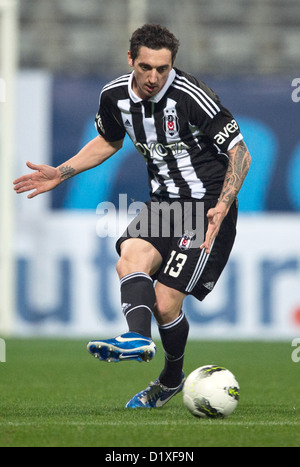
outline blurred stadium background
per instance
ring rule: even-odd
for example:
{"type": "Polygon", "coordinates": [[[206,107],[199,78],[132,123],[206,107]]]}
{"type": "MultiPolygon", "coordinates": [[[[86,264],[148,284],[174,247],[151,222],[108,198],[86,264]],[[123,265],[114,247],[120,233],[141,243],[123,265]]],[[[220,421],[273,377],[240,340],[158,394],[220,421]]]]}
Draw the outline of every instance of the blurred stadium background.
{"type": "Polygon", "coordinates": [[[126,222],[128,204],[133,200],[144,201],[148,196],[147,178],[142,159],[127,141],[121,153],[100,167],[71,180],[53,192],[29,201],[25,195],[16,196],[12,189],[12,180],[26,172],[25,161],[57,165],[77,152],[82,145],[95,135],[93,120],[97,111],[100,90],[107,81],[127,72],[127,49],[131,32],[145,22],[161,23],[169,27],[180,40],[181,46],[176,65],[202,79],[215,90],[239,122],[253,158],[251,170],[240,195],[240,216],[238,238],[229,264],[214,293],[202,304],[188,298],[185,310],[191,321],[191,336],[202,338],[289,339],[300,335],[300,133],[300,79],[299,62],[300,0],[188,0],[84,0],[0,0],[1,56],[0,81],[1,191],[0,336],[103,336],[122,332],[125,324],[120,311],[118,280],[114,269],[117,258],[114,248],[115,237],[101,236],[101,211],[97,206],[105,200],[120,208],[120,223],[126,222]],[[119,194],[126,194],[125,209],[119,206],[119,194]]]}

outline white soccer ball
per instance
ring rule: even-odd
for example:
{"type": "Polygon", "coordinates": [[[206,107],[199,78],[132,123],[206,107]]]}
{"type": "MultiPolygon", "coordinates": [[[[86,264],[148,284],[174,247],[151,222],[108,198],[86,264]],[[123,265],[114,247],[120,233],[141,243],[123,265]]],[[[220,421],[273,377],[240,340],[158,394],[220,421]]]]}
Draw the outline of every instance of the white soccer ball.
{"type": "Polygon", "coordinates": [[[183,401],[185,406],[194,416],[202,418],[221,418],[229,416],[233,412],[237,406],[239,398],[239,385],[233,374],[225,368],[214,365],[206,365],[194,370],[187,378],[183,390],[183,401]]]}

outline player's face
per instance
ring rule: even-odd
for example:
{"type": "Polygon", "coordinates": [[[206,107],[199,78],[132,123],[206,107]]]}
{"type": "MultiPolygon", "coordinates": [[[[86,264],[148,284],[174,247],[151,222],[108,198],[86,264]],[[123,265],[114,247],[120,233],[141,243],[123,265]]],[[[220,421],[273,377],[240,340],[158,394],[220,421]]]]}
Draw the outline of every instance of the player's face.
{"type": "Polygon", "coordinates": [[[138,56],[133,62],[130,52],[128,52],[128,63],[134,69],[133,90],[137,96],[144,100],[146,100],[156,95],[164,86],[172,69],[172,56],[171,51],[165,48],[157,50],[151,49],[144,46],[140,47],[138,56]]]}

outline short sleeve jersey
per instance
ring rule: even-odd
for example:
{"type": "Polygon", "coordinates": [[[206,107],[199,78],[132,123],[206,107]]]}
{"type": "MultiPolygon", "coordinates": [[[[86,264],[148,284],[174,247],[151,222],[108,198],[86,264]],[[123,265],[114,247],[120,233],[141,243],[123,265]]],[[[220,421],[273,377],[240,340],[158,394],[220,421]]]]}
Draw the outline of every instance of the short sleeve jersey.
{"type": "Polygon", "coordinates": [[[238,124],[230,112],[221,103],[218,97],[207,85],[188,74],[174,68],[170,73],[167,81],[159,93],[145,102],[132,91],[133,73],[124,75],[104,86],[100,96],[100,107],[95,120],[98,133],[109,142],[121,140],[128,134],[136,148],[146,161],[152,193],[173,198],[217,199],[220,194],[228,164],[228,152],[242,137],[238,124]]]}

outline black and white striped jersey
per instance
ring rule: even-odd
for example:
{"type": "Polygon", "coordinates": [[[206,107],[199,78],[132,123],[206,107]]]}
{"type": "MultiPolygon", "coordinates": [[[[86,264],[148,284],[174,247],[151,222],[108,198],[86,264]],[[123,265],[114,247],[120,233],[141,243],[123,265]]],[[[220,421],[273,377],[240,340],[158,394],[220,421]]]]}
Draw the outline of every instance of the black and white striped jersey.
{"type": "Polygon", "coordinates": [[[127,133],[138,151],[142,154],[146,161],[152,193],[156,193],[173,198],[217,199],[220,193],[228,163],[227,153],[242,137],[237,123],[230,112],[221,104],[217,95],[202,82],[175,68],[170,73],[167,82],[158,94],[146,101],[139,98],[132,90],[133,73],[124,75],[104,86],[100,98],[100,108],[95,120],[97,130],[102,137],[111,142],[123,139],[127,133]]]}

